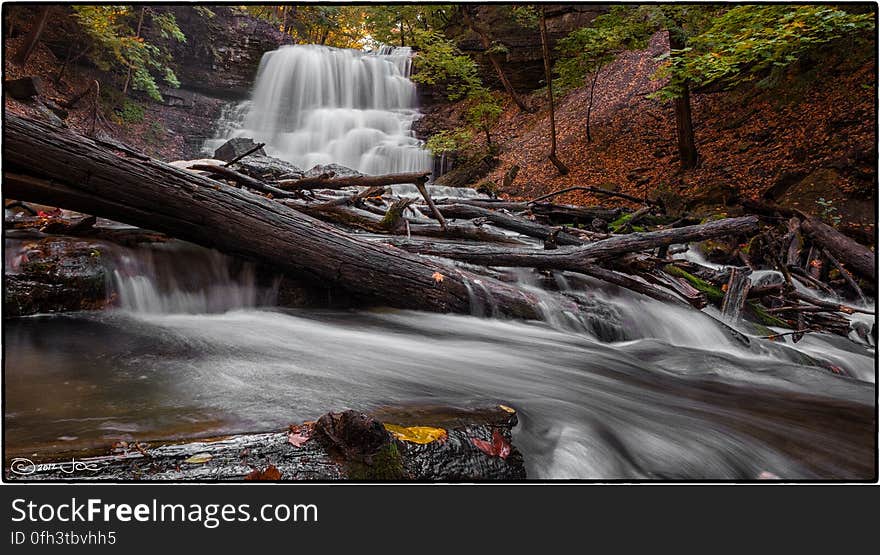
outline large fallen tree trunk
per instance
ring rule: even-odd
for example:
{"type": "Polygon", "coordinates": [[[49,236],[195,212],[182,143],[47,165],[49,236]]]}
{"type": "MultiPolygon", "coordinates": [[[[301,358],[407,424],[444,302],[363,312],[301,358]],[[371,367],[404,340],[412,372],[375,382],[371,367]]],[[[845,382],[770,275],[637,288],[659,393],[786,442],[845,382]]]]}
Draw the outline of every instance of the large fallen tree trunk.
{"type": "Polygon", "coordinates": [[[874,253],[869,249],[815,218],[807,218],[801,223],[801,228],[811,240],[829,251],[843,264],[851,271],[873,282],[876,278],[876,271],[874,257],[874,253]]]}
{"type": "Polygon", "coordinates": [[[405,240],[389,239],[390,243],[410,252],[445,257],[480,265],[534,267],[584,272],[594,266],[594,259],[614,257],[622,254],[646,250],[672,244],[703,240],[730,235],[753,232],[758,229],[758,218],[753,216],[712,221],[705,224],[616,236],[578,247],[562,247],[555,250],[539,250],[527,248],[515,248],[405,240]]]}
{"type": "Polygon", "coordinates": [[[62,207],[150,229],[240,257],[264,261],[280,271],[290,272],[326,285],[335,285],[366,298],[393,306],[447,312],[469,312],[472,296],[479,302],[493,302],[503,314],[527,318],[540,318],[535,297],[507,284],[461,270],[456,273],[440,274],[446,267],[383,244],[358,238],[280,203],[157,161],[134,157],[100,146],[93,140],[45,123],[7,114],[4,132],[4,192],[7,197],[62,207]],[[485,287],[469,288],[468,280],[479,279],[485,287]]]}

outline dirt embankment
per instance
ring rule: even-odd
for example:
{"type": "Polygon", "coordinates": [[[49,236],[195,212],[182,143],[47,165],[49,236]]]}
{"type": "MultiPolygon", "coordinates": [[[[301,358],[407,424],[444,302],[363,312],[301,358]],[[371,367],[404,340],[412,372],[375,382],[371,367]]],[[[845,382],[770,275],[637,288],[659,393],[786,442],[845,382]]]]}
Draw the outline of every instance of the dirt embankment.
{"type": "MultiPolygon", "coordinates": [[[[663,84],[651,78],[660,62],[655,59],[669,48],[664,36],[657,35],[646,50],[627,52],[603,70],[598,79],[591,120],[593,142],[587,142],[585,127],[589,88],[578,88],[559,100],[556,115],[560,157],[572,171],[561,177],[549,161],[549,118],[541,92],[531,95],[530,102],[544,107],[536,114],[523,114],[510,102],[492,134],[501,147],[498,167],[484,178],[501,187],[504,174],[515,164],[521,168],[512,185],[499,191],[504,197],[529,198],[570,186],[591,185],[638,195],[663,196],[669,204],[682,208],[723,207],[739,198],[758,198],[764,196],[827,218],[839,217],[843,223],[864,226],[872,234],[876,199],[875,75],[872,65],[827,67],[771,90],[752,89],[692,95],[696,139],[701,159],[698,169],[681,173],[676,146],[672,104],[646,98],[663,84]]],[[[421,127],[434,130],[458,119],[457,105],[433,105],[421,127]]],[[[561,202],[591,204],[601,200],[575,191],[557,199],[561,202]]]]}

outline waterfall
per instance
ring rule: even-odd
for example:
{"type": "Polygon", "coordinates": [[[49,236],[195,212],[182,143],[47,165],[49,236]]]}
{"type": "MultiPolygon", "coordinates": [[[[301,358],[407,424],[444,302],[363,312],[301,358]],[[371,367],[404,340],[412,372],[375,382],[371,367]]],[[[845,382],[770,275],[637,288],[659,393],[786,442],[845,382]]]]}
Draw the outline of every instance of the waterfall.
{"type": "Polygon", "coordinates": [[[277,291],[277,283],[265,287],[259,284],[254,266],[249,263],[241,262],[215,251],[176,241],[168,244],[139,249],[117,248],[111,254],[113,261],[112,281],[119,307],[128,312],[150,314],[196,314],[219,313],[235,309],[252,308],[274,304],[277,291]]]}
{"type": "Polygon", "coordinates": [[[268,153],[305,169],[318,165],[336,163],[370,175],[414,171],[431,171],[432,157],[410,130],[418,116],[415,84],[409,79],[412,53],[409,48],[383,47],[376,53],[311,45],[283,46],[263,56],[250,100],[225,113],[227,120],[219,122],[217,138],[205,144],[205,150],[212,150],[231,137],[250,137],[265,144],[268,153]]]}

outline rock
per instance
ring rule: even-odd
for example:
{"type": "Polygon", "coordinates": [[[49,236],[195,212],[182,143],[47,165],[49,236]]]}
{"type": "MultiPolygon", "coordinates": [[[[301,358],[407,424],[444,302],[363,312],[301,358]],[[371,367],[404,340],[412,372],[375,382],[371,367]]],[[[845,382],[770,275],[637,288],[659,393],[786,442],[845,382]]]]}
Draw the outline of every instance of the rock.
{"type": "MultiPolygon", "coordinates": [[[[545,77],[544,72],[541,41],[537,29],[522,27],[511,16],[506,6],[482,5],[478,8],[477,20],[490,31],[492,38],[503,43],[507,50],[501,61],[507,77],[516,90],[525,92],[540,88],[545,77]]],[[[598,5],[547,5],[547,26],[551,52],[555,50],[555,43],[575,29],[585,26],[596,17],[608,10],[608,6],[598,5]]],[[[455,41],[460,49],[467,54],[476,54],[482,79],[493,88],[501,89],[501,84],[494,70],[486,57],[482,55],[484,49],[478,36],[468,29],[460,20],[456,19],[446,28],[446,34],[455,41]]]]}
{"type": "Polygon", "coordinates": [[[437,178],[433,184],[437,186],[458,187],[464,187],[473,185],[486,176],[497,164],[497,159],[490,156],[485,156],[480,158],[468,160],[461,162],[450,171],[437,178]]]}
{"type": "Polygon", "coordinates": [[[338,164],[332,163],[334,164],[322,165],[317,165],[305,172],[304,177],[318,177],[322,176],[339,177],[354,177],[362,175],[360,172],[338,164]]]}
{"type": "Polygon", "coordinates": [[[49,237],[31,244],[25,243],[6,267],[7,286],[4,292],[4,317],[21,316],[39,313],[50,313],[104,308],[109,298],[107,285],[109,274],[104,259],[105,246],[99,243],[66,237],[49,237]]]}
{"type": "Polygon", "coordinates": [[[166,106],[172,106],[186,108],[191,108],[195,106],[197,95],[193,92],[185,89],[175,88],[170,88],[166,87],[161,90],[161,94],[163,102],[166,106]]]}
{"type": "Polygon", "coordinates": [[[207,16],[189,6],[183,5],[169,8],[187,39],[185,43],[173,43],[171,51],[175,72],[183,88],[219,98],[240,100],[248,97],[263,54],[285,44],[292,44],[292,39],[269,22],[252,17],[236,6],[209,6],[213,16],[207,16]]]}
{"type": "Polygon", "coordinates": [[[4,81],[4,92],[16,100],[25,101],[31,100],[34,97],[42,95],[43,91],[43,85],[40,77],[32,76],[28,76],[22,78],[4,81]]]}
{"type": "Polygon", "coordinates": [[[303,171],[295,165],[289,162],[270,156],[264,156],[250,155],[235,164],[235,169],[252,177],[271,181],[285,179],[297,179],[303,177],[303,171]]]}
{"type": "MultiPolygon", "coordinates": [[[[258,145],[250,138],[237,137],[229,140],[214,151],[214,159],[222,160],[228,162],[246,153],[258,145]]],[[[251,155],[260,156],[266,156],[266,152],[261,147],[251,155]]]]}

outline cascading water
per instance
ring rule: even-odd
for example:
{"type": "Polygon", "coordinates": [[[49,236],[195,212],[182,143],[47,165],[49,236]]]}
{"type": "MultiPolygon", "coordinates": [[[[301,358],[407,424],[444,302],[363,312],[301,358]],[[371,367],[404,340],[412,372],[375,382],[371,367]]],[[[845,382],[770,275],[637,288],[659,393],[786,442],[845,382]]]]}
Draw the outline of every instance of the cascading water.
{"type": "Polygon", "coordinates": [[[375,53],[310,45],[284,47],[265,54],[261,62],[251,99],[226,113],[218,128],[218,137],[207,143],[205,149],[210,152],[229,138],[243,136],[265,143],[268,153],[305,169],[318,165],[335,163],[369,174],[381,174],[431,170],[432,158],[411,132],[412,123],[418,116],[415,84],[409,79],[412,53],[409,48],[383,47],[375,53]]]}
{"type": "MultiPolygon", "coordinates": [[[[53,453],[130,441],[281,429],[332,410],[420,404],[469,406],[501,402],[517,409],[521,423],[513,432],[531,478],[754,478],[771,474],[784,478],[870,478],[874,472],[875,347],[862,336],[807,335],[795,345],[789,336],[772,342],[742,323],[722,322],[717,311],[672,307],[575,274],[512,271],[520,286],[541,300],[542,323],[496,319],[492,298],[476,278],[469,285],[474,316],[397,311],[283,310],[275,307],[276,287],[258,281],[254,268],[214,252],[177,243],[145,249],[115,251],[112,278],[119,308],[100,312],[39,316],[5,320],[6,374],[5,447],[10,454],[53,453]]],[[[370,174],[430,168],[430,160],[408,129],[416,113],[412,83],[408,81],[409,52],[386,48],[374,54],[318,47],[287,47],[265,55],[252,100],[228,111],[224,136],[246,135],[268,143],[269,152],[304,167],[333,161],[370,174]]],[[[16,273],[16,259],[7,243],[6,273],[16,273]]],[[[753,281],[778,278],[773,272],[754,272],[753,281]]],[[[398,195],[417,195],[410,186],[394,186],[398,195]]],[[[856,324],[873,326],[873,317],[855,316],[856,324]]]]}

